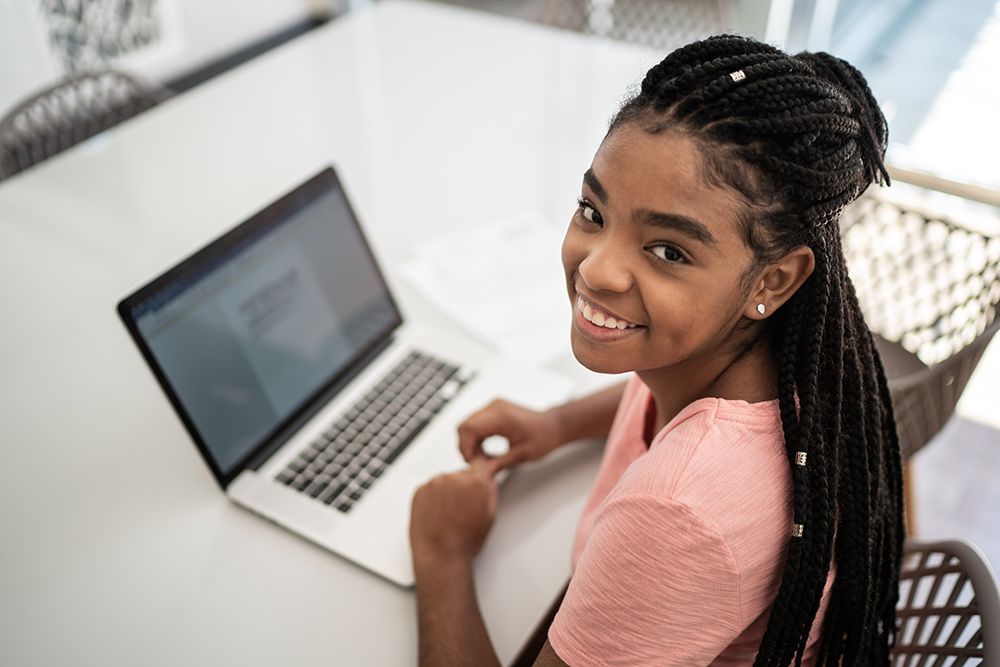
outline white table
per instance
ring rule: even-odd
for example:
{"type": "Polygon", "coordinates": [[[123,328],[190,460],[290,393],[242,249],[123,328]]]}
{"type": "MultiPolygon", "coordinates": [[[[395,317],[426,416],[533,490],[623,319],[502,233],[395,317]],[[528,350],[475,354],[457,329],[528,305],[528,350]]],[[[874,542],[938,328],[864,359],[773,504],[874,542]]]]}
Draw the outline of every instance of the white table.
{"type": "MultiPolygon", "coordinates": [[[[136,284],[332,162],[336,164],[384,265],[394,270],[419,238],[510,213],[534,210],[561,224],[573,210],[582,175],[620,98],[656,57],[635,48],[442,6],[389,1],[341,19],[277,49],[0,185],[0,665],[403,665],[416,663],[415,611],[412,591],[397,587],[233,505],[224,497],[114,314],[115,302],[136,284]]],[[[599,442],[571,445],[559,457],[519,470],[504,488],[499,518],[477,566],[477,582],[490,631],[503,660],[510,661],[569,574],[570,545],[575,522],[600,458],[599,442]]],[[[419,294],[389,275],[406,312],[417,321],[442,318],[419,294]]],[[[578,374],[569,357],[553,368],[578,374]]]]}

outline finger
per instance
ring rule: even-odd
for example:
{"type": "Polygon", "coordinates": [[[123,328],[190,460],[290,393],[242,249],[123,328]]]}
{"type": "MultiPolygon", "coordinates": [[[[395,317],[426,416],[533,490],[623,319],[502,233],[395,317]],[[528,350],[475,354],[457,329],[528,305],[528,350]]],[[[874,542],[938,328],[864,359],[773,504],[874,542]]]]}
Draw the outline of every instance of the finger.
{"type": "Polygon", "coordinates": [[[489,485],[488,504],[489,512],[491,516],[495,514],[499,499],[499,489],[493,475],[490,459],[484,456],[479,456],[474,458],[470,463],[470,473],[484,481],[489,485]]]}
{"type": "Polygon", "coordinates": [[[510,422],[507,416],[507,407],[505,402],[501,400],[496,400],[485,408],[472,415],[459,425],[458,429],[459,441],[459,448],[465,460],[469,463],[476,455],[482,455],[482,441],[493,435],[499,435],[507,437],[510,422]]]}
{"type": "Polygon", "coordinates": [[[474,476],[492,481],[493,477],[491,466],[491,460],[485,456],[475,456],[470,461],[470,471],[474,476]]]}
{"type": "Polygon", "coordinates": [[[512,467],[528,460],[528,453],[521,448],[512,447],[508,452],[500,456],[494,457],[489,460],[492,472],[495,474],[504,469],[512,467]]]}

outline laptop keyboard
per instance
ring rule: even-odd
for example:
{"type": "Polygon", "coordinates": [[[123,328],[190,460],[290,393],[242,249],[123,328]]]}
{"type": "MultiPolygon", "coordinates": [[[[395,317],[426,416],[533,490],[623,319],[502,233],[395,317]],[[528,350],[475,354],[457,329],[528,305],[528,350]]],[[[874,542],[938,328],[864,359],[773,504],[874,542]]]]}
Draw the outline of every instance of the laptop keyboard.
{"type": "Polygon", "coordinates": [[[462,373],[458,367],[418,352],[412,352],[388,373],[362,398],[286,467],[275,479],[345,513],[349,511],[441,409],[461,390],[471,377],[462,373]]]}

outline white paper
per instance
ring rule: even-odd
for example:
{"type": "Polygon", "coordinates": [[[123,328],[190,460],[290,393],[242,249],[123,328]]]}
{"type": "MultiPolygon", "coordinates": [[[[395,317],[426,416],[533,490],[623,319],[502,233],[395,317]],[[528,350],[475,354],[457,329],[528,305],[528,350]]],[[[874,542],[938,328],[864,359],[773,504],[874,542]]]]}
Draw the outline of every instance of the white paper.
{"type": "Polygon", "coordinates": [[[522,364],[538,366],[570,354],[569,333],[571,312],[560,257],[562,233],[538,214],[526,214],[517,217],[469,227],[419,243],[415,257],[401,267],[402,275],[434,304],[471,333],[499,350],[503,355],[522,364]]]}

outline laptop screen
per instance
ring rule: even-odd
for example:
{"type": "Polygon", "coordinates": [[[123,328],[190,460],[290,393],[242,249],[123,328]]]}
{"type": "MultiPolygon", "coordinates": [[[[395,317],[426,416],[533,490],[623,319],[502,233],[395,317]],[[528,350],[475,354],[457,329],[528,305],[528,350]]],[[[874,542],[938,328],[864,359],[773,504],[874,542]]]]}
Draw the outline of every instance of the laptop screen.
{"type": "Polygon", "coordinates": [[[118,305],[119,310],[190,431],[223,482],[265,442],[383,341],[402,321],[332,169],[323,172],[118,305]]]}

